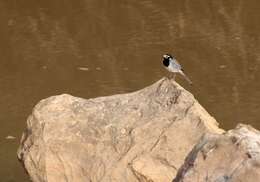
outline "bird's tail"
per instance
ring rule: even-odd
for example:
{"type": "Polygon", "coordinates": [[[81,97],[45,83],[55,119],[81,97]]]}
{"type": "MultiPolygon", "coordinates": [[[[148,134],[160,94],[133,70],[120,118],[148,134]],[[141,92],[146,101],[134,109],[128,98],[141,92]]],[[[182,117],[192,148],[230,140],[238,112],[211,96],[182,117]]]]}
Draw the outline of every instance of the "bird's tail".
{"type": "Polygon", "coordinates": [[[180,73],[190,85],[192,85],[192,81],[190,80],[188,76],[185,75],[183,71],[180,71],[180,73]]]}

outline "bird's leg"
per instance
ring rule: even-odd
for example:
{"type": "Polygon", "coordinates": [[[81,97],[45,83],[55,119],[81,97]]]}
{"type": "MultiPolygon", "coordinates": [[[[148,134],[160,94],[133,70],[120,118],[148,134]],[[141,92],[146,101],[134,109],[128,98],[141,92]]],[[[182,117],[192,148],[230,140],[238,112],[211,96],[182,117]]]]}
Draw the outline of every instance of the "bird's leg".
{"type": "Polygon", "coordinates": [[[167,77],[169,80],[172,79],[172,75],[173,74],[169,73],[168,72],[167,77]]]}
{"type": "Polygon", "coordinates": [[[173,74],[171,73],[170,72],[169,79],[173,79],[173,74]]]}
{"type": "Polygon", "coordinates": [[[171,79],[175,80],[176,74],[174,73],[171,74],[171,79]]]}

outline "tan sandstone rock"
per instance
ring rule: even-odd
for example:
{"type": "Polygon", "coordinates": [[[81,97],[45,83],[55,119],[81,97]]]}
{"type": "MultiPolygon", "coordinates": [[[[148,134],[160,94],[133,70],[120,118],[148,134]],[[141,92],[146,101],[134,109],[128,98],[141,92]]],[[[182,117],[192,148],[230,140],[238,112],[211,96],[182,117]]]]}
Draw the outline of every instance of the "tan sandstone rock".
{"type": "Polygon", "coordinates": [[[184,164],[180,169],[177,176],[173,181],[174,182],[245,182],[260,182],[260,132],[256,130],[249,126],[243,125],[239,125],[236,129],[228,131],[228,132],[222,135],[216,134],[206,134],[194,148],[187,157],[184,164]]]}
{"type": "Polygon", "coordinates": [[[27,128],[23,134],[18,152],[18,157],[34,182],[109,182],[139,182],[143,181],[166,182],[174,179],[178,170],[183,164],[186,157],[204,135],[220,136],[224,131],[218,128],[218,123],[199,104],[190,93],[173,81],[163,78],[154,84],[141,90],[131,93],[91,99],[83,99],[64,94],[44,99],[37,104],[27,121],[27,128]]]}

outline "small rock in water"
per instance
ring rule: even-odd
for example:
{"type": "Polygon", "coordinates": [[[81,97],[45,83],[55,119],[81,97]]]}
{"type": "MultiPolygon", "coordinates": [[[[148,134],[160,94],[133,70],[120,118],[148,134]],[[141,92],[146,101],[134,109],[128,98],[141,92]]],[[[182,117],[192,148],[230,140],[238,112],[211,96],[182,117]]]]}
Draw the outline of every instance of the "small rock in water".
{"type": "Polygon", "coordinates": [[[240,40],[242,38],[238,36],[235,37],[236,40],[240,40]]]}
{"type": "Polygon", "coordinates": [[[86,67],[78,67],[78,70],[84,71],[88,71],[90,69],[86,67]]]}
{"type": "Polygon", "coordinates": [[[226,65],[220,65],[219,67],[220,69],[224,69],[228,66],[226,65]]]}
{"type": "Polygon", "coordinates": [[[5,137],[6,139],[11,140],[15,139],[16,137],[9,135],[5,137]]]}
{"type": "Polygon", "coordinates": [[[15,22],[13,19],[9,19],[8,22],[8,26],[12,26],[16,23],[15,22]]]}
{"type": "Polygon", "coordinates": [[[42,69],[47,69],[47,66],[42,66],[42,69]]]}

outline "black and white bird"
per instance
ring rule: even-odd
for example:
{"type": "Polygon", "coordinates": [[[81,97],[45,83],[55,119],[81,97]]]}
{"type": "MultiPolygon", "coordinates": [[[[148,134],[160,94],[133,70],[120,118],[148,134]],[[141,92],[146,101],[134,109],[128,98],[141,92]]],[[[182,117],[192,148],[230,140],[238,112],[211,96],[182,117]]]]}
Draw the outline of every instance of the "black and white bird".
{"type": "Polygon", "coordinates": [[[165,54],[164,56],[163,54],[163,64],[168,71],[172,73],[173,73],[173,78],[174,80],[177,73],[181,74],[187,81],[190,84],[192,84],[192,81],[185,75],[181,66],[175,58],[169,54],[165,54]]]}

